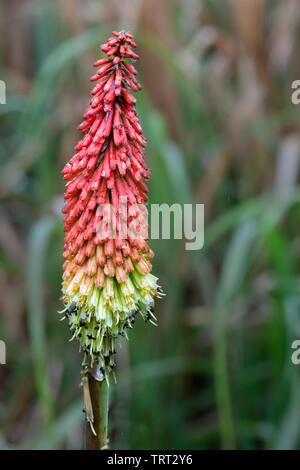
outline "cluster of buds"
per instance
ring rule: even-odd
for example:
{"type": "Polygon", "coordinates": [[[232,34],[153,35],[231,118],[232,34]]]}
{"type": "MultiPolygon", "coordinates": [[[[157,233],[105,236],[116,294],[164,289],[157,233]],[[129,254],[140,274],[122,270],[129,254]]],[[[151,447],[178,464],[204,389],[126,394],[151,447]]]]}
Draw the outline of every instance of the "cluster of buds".
{"type": "Polygon", "coordinates": [[[64,317],[68,318],[73,337],[77,337],[84,354],[84,364],[92,367],[97,365],[105,375],[114,369],[115,340],[120,335],[126,335],[126,328],[131,328],[139,312],[145,320],[154,321],[153,307],[155,298],[162,295],[156,279],[151,273],[151,259],[154,254],[147,244],[148,234],[146,202],[148,189],[143,179],[149,179],[150,173],[144,160],[143,148],[146,143],[135,109],[136,98],[130,92],[142,89],[136,78],[137,71],[128,59],[138,60],[138,55],[130,49],[136,47],[131,32],[112,32],[113,37],[100,47],[108,56],[95,62],[94,67],[100,67],[90,81],[99,81],[93,89],[89,108],[85,112],[79,128],[84,135],[75,148],[75,153],[63,170],[64,179],[68,181],[65,192],[64,219],[65,243],[64,247],[63,284],[64,317]]]}

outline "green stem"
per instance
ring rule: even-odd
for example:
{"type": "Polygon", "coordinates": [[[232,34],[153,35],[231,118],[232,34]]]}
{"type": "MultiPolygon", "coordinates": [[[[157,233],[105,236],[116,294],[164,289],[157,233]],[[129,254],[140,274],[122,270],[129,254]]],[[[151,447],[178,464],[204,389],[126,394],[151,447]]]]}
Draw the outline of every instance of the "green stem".
{"type": "Polygon", "coordinates": [[[88,422],[86,424],[86,450],[103,450],[108,448],[108,415],[109,397],[108,386],[105,379],[100,381],[95,379],[94,375],[89,371],[87,374],[89,394],[90,396],[90,402],[92,409],[93,420],[92,425],[88,422]],[[94,433],[92,428],[92,427],[94,428],[94,433]]]}

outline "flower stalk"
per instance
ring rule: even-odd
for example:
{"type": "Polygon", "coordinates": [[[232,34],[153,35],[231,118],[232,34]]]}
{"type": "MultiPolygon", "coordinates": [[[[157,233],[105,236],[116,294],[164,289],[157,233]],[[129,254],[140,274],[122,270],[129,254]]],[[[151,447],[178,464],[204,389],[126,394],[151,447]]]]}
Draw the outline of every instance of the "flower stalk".
{"type": "Polygon", "coordinates": [[[104,450],[108,448],[108,419],[109,397],[109,387],[105,379],[97,377],[92,370],[87,372],[87,373],[83,379],[85,410],[87,418],[86,423],[86,429],[85,433],[86,439],[86,450],[104,450]]]}

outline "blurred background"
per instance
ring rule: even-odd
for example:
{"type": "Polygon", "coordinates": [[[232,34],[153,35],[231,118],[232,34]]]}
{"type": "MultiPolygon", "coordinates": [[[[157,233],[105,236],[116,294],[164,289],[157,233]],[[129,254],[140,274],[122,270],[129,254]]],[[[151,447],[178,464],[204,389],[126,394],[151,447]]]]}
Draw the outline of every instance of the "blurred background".
{"type": "Polygon", "coordinates": [[[205,203],[205,245],[201,251],[185,251],[183,240],[154,240],[150,243],[156,254],[153,270],[168,296],[157,302],[158,329],[139,321],[118,354],[118,385],[111,387],[110,427],[111,449],[300,449],[300,366],[291,364],[292,342],[300,337],[300,290],[299,285],[300,223],[299,157],[300,153],[300,107],[291,103],[291,83],[300,78],[300,5],[298,0],[39,0],[2,0],[0,4],[0,78],[7,86],[6,104],[0,104],[0,338],[7,343],[7,365],[0,365],[0,449],[83,449],[83,421],[78,344],[69,342],[68,324],[59,320],[63,236],[60,210],[63,202],[64,182],[60,171],[72,154],[80,133],[76,129],[89,100],[94,61],[102,56],[99,46],[116,28],[133,30],[141,59],[137,65],[143,89],[137,96],[139,114],[148,142],[146,159],[152,171],[149,196],[152,203],[205,203]]]}

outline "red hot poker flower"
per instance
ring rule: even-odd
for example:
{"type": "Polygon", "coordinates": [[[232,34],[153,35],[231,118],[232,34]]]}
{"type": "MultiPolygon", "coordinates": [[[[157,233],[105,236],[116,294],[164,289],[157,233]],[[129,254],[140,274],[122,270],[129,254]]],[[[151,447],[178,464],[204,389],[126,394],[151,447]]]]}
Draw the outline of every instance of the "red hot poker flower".
{"type": "Polygon", "coordinates": [[[76,152],[62,171],[67,182],[65,191],[64,222],[65,240],[64,251],[63,298],[65,306],[64,313],[68,319],[73,336],[79,339],[81,348],[84,352],[84,365],[99,365],[103,373],[110,372],[114,366],[114,343],[118,335],[126,335],[126,328],[131,327],[138,311],[146,321],[155,319],[153,313],[154,299],[161,295],[157,280],[150,272],[152,267],[150,261],[154,254],[147,244],[146,204],[148,188],[142,179],[149,179],[150,173],[144,160],[143,148],[147,144],[135,110],[136,99],[131,92],[139,91],[141,87],[136,78],[137,70],[127,59],[137,60],[139,56],[132,50],[136,47],[131,32],[115,32],[101,47],[108,57],[96,61],[93,65],[99,69],[91,78],[91,82],[97,82],[92,91],[90,106],[85,112],[79,128],[84,135],[75,148],[76,152]]]}

